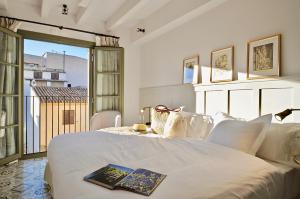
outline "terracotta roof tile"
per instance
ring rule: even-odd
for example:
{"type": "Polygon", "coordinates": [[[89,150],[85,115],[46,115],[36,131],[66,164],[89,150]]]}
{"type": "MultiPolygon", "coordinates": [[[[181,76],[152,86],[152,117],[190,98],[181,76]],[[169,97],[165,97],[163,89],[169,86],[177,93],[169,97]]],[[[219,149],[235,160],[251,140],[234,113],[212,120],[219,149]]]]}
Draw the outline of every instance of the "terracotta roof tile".
{"type": "Polygon", "coordinates": [[[83,102],[81,103],[87,102],[87,98],[88,98],[87,94],[87,90],[86,88],[74,87],[43,87],[37,86],[39,87],[33,87],[34,90],[37,95],[43,103],[48,102],[52,103],[53,102],[61,102],[59,103],[68,102],[83,102]]]}

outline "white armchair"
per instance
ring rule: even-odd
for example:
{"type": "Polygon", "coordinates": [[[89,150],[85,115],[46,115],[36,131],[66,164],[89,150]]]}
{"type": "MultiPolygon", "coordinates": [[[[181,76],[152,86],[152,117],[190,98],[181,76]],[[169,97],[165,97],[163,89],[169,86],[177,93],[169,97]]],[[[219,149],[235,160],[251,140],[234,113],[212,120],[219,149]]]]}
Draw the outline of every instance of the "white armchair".
{"type": "Polygon", "coordinates": [[[117,111],[104,111],[94,114],[90,120],[90,129],[91,131],[98,130],[103,128],[114,127],[120,127],[121,125],[121,113],[117,111]]]}

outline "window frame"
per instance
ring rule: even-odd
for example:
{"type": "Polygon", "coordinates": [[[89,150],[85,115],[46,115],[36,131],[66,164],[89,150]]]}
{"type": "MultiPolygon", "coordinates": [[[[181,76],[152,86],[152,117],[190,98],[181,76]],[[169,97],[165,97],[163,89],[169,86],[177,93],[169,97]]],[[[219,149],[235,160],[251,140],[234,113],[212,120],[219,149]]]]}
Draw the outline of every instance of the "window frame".
{"type": "Polygon", "coordinates": [[[59,72],[51,72],[51,80],[59,80],[59,72]]]}
{"type": "Polygon", "coordinates": [[[62,116],[63,120],[62,121],[62,125],[74,125],[76,121],[75,120],[75,110],[62,110],[63,118],[62,116]],[[67,115],[67,119],[66,117],[67,115]],[[72,118],[72,122],[71,120],[72,118]]]}
{"type": "Polygon", "coordinates": [[[36,79],[43,79],[43,72],[41,71],[33,71],[33,78],[36,79]]]}
{"type": "MultiPolygon", "coordinates": [[[[92,109],[93,114],[97,113],[96,106],[97,101],[96,103],[97,98],[110,98],[114,99],[118,98],[119,102],[119,110],[121,113],[121,115],[124,115],[124,48],[122,47],[107,47],[103,46],[105,47],[95,47],[93,52],[92,55],[94,57],[90,58],[94,61],[93,66],[93,80],[91,84],[93,85],[93,98],[94,102],[93,107],[93,111],[92,109]],[[98,74],[105,75],[115,75],[119,76],[119,90],[118,95],[98,95],[96,94],[97,76],[98,74]],[[97,70],[98,59],[97,55],[97,51],[116,51],[120,53],[119,56],[120,61],[118,71],[110,71],[112,72],[103,71],[101,72],[97,70]]],[[[122,125],[123,123],[123,116],[122,118],[122,125]]]]}

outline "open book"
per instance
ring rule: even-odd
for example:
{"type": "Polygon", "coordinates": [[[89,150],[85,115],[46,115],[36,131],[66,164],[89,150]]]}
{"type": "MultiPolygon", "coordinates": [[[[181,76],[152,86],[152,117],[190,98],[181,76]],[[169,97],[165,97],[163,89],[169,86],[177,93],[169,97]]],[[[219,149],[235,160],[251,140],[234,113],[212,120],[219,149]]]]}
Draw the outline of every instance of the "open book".
{"type": "Polygon", "coordinates": [[[110,164],[84,177],[84,180],[110,189],[123,189],[144,195],[149,196],[155,189],[163,180],[167,175],[160,174],[149,170],[143,169],[138,169],[134,170],[129,168],[112,164],[110,164]]]}

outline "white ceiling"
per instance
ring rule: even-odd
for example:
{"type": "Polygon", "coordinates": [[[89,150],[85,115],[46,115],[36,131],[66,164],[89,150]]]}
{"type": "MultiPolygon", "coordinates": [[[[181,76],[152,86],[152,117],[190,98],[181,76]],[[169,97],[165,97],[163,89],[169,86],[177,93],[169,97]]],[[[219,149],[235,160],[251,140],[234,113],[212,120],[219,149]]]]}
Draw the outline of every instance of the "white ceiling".
{"type": "Polygon", "coordinates": [[[55,22],[58,24],[68,24],[72,21],[78,26],[88,24],[93,26],[97,26],[101,23],[105,24],[111,21],[112,19],[119,20],[132,11],[132,9],[139,8],[125,18],[126,20],[122,19],[122,23],[118,24],[117,26],[131,27],[150,15],[171,0],[0,0],[0,14],[19,18],[32,19],[43,22],[55,22]],[[68,17],[61,14],[63,4],[67,4],[69,9],[68,17]],[[123,11],[122,15],[119,14],[123,11]]]}
{"type": "MultiPolygon", "coordinates": [[[[228,0],[0,0],[0,15],[2,15],[53,24],[68,27],[76,28],[90,31],[114,34],[121,36],[118,32],[122,29],[129,30],[132,41],[141,40],[142,37],[146,41],[165,33],[178,26],[208,11],[228,0]],[[63,4],[67,4],[69,9],[69,15],[61,15],[63,4]],[[146,29],[145,33],[136,32],[137,27],[146,29]]],[[[27,23],[23,23],[21,28],[65,36],[62,32],[54,28],[40,27],[27,23]]]]}
{"type": "MultiPolygon", "coordinates": [[[[91,2],[88,4],[88,8],[87,17],[90,17],[95,16],[95,18],[104,22],[108,20],[113,14],[116,10],[120,8],[125,2],[126,4],[126,0],[85,0],[91,2]]],[[[75,1],[73,0],[68,0],[71,1],[75,1]]]]}
{"type": "MultiPolygon", "coordinates": [[[[14,6],[17,4],[22,5],[20,4],[24,4],[38,7],[42,7],[43,4],[47,6],[45,6],[51,13],[56,14],[60,14],[62,9],[62,4],[67,4],[69,9],[69,14],[72,16],[76,15],[81,7],[88,8],[89,10],[88,14],[91,16],[96,15],[99,20],[104,21],[108,19],[118,8],[122,6],[122,4],[126,2],[126,0],[10,0],[8,1],[6,0],[7,4],[9,9],[10,5],[14,6]]],[[[5,0],[0,0],[1,1],[5,1],[5,0]]]]}

